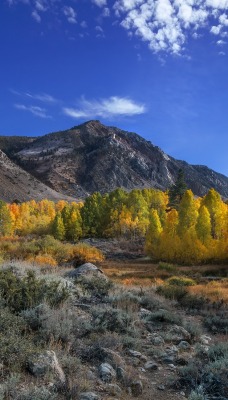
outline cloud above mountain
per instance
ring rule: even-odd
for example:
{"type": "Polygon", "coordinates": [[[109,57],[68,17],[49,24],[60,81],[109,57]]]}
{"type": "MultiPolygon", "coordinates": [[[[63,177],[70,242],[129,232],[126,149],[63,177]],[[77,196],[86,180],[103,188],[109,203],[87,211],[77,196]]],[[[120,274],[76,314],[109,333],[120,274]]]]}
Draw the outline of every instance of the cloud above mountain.
{"type": "Polygon", "coordinates": [[[97,117],[110,118],[116,116],[129,116],[138,115],[142,114],[146,112],[146,108],[143,104],[139,104],[129,98],[117,97],[118,96],[113,96],[106,99],[94,100],[90,100],[82,99],[79,103],[77,107],[64,107],[63,112],[64,114],[73,118],[90,118],[97,117]]]}

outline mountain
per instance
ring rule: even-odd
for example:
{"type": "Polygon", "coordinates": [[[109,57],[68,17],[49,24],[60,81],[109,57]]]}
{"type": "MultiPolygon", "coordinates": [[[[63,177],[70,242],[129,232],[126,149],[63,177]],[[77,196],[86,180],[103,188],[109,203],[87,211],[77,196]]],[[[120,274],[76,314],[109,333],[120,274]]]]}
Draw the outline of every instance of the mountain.
{"type": "Polygon", "coordinates": [[[4,152],[0,150],[0,199],[8,202],[19,201],[27,201],[33,199],[40,200],[46,198],[55,201],[62,199],[69,200],[67,201],[73,200],[72,198],[59,193],[44,184],[38,180],[33,176],[21,168],[10,160],[4,152]]]}
{"type": "Polygon", "coordinates": [[[14,141],[0,136],[0,148],[4,149],[11,160],[41,182],[62,195],[80,198],[84,198],[95,191],[108,192],[119,186],[128,190],[135,188],[153,187],[164,190],[172,185],[180,168],[184,170],[187,184],[196,195],[203,196],[212,186],[224,197],[228,197],[228,178],[204,166],[198,165],[192,165],[167,155],[158,147],[147,141],[135,133],[129,132],[113,127],[108,127],[95,120],[74,127],[68,130],[49,134],[36,138],[27,138],[14,141]]]}

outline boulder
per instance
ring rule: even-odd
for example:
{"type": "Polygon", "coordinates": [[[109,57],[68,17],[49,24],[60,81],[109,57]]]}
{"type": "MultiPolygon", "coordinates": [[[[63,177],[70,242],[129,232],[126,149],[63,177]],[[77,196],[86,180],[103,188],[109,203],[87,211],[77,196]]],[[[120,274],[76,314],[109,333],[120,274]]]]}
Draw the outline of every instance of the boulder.
{"type": "Polygon", "coordinates": [[[190,349],[190,344],[186,341],[182,341],[178,344],[177,348],[178,346],[178,349],[182,350],[186,350],[190,349]]]}
{"type": "Polygon", "coordinates": [[[99,375],[102,380],[103,381],[109,383],[116,377],[116,373],[115,371],[111,365],[107,363],[102,363],[99,367],[99,375]]]}
{"type": "Polygon", "coordinates": [[[82,277],[91,278],[98,277],[103,279],[108,280],[108,279],[103,272],[103,271],[93,264],[91,263],[86,263],[66,273],[66,277],[73,279],[82,277]]]}
{"type": "Polygon", "coordinates": [[[50,372],[50,371],[54,373],[57,378],[61,383],[65,383],[65,375],[59,363],[55,353],[54,351],[46,351],[45,353],[39,354],[34,355],[29,359],[27,364],[29,372],[36,377],[40,377],[44,376],[50,372]]]}
{"type": "Polygon", "coordinates": [[[158,365],[154,362],[152,361],[148,361],[144,366],[145,369],[148,370],[152,370],[150,371],[154,370],[154,371],[158,369],[158,365]]]}

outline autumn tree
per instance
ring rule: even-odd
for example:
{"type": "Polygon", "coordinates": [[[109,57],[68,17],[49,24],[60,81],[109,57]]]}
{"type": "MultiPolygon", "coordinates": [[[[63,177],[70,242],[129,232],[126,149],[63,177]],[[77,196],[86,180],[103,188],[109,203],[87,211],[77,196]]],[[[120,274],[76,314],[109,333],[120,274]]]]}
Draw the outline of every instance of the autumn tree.
{"type": "Polygon", "coordinates": [[[0,235],[4,236],[12,234],[13,222],[10,211],[6,203],[5,202],[0,200],[0,235]]]}
{"type": "Polygon", "coordinates": [[[196,224],[196,230],[198,238],[200,239],[203,244],[209,243],[208,242],[210,238],[211,240],[211,221],[210,214],[207,208],[208,207],[203,206],[199,209],[199,213],[196,224]]]}
{"type": "Polygon", "coordinates": [[[156,257],[156,252],[158,248],[160,236],[162,231],[162,227],[159,216],[157,210],[153,209],[152,209],[149,217],[150,221],[148,229],[146,236],[145,249],[147,254],[153,257],[156,257]]]}
{"type": "Polygon", "coordinates": [[[62,240],[65,238],[65,229],[63,219],[60,211],[58,211],[54,219],[52,226],[52,232],[55,239],[62,240]]]}
{"type": "Polygon", "coordinates": [[[195,203],[194,200],[194,196],[191,190],[187,190],[184,194],[181,200],[179,207],[179,221],[177,229],[179,236],[182,237],[189,229],[194,228],[197,220],[198,214],[197,208],[195,203]]]}

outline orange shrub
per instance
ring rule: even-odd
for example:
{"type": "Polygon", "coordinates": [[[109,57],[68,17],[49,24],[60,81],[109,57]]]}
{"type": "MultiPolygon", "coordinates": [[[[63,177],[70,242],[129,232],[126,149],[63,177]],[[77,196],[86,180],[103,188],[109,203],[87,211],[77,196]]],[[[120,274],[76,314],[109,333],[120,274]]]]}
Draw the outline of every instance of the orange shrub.
{"type": "Polygon", "coordinates": [[[45,266],[57,267],[57,263],[55,259],[51,256],[47,254],[43,255],[36,255],[38,256],[28,258],[27,260],[34,263],[38,265],[45,266]]]}

